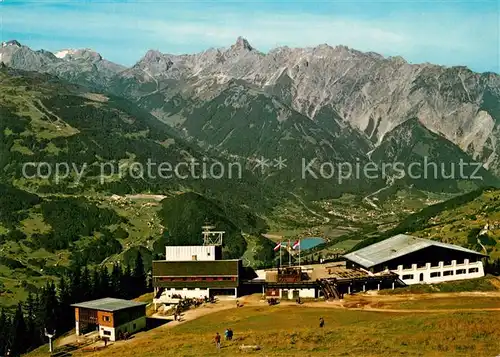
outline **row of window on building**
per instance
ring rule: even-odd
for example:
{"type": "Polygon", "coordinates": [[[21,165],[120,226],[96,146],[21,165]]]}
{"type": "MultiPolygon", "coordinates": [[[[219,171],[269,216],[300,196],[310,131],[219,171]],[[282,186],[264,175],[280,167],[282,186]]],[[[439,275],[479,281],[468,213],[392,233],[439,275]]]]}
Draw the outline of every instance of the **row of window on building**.
{"type": "MultiPolygon", "coordinates": [[[[469,259],[465,259],[460,261],[458,259],[456,262],[457,265],[463,264],[467,263],[464,261],[468,260],[469,263],[473,263],[478,261],[478,259],[470,258],[469,259]]],[[[408,264],[403,264],[403,270],[412,269],[412,264],[410,263],[408,264]]],[[[451,266],[453,265],[451,260],[445,260],[447,261],[443,261],[443,266],[451,266]]],[[[427,263],[422,262],[418,262],[420,263],[417,263],[417,268],[425,268],[427,263]]],[[[439,267],[439,262],[432,262],[430,266],[433,267],[439,267]]],[[[393,270],[397,270],[398,266],[388,266],[384,267],[387,269],[389,268],[393,270]]]]}
{"type": "MultiPolygon", "coordinates": [[[[442,275],[443,276],[461,275],[467,273],[467,269],[458,269],[455,271],[452,270],[444,271],[442,275]]],[[[414,279],[414,275],[412,274],[406,274],[408,275],[403,275],[402,278],[404,280],[410,280],[414,279]]],[[[441,277],[441,272],[431,272],[430,274],[430,278],[441,277]]],[[[469,268],[468,271],[469,274],[479,272],[479,268],[469,268]]]]}

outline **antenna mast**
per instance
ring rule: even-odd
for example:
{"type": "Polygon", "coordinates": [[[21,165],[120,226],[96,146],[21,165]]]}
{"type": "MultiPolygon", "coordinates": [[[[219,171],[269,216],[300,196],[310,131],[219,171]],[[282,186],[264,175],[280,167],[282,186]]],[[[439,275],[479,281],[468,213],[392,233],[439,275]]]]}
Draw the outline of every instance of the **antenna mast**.
{"type": "Polygon", "coordinates": [[[204,246],[222,246],[223,242],[223,236],[225,233],[225,231],[213,231],[216,227],[208,223],[204,223],[206,224],[202,227],[203,243],[204,246]]]}

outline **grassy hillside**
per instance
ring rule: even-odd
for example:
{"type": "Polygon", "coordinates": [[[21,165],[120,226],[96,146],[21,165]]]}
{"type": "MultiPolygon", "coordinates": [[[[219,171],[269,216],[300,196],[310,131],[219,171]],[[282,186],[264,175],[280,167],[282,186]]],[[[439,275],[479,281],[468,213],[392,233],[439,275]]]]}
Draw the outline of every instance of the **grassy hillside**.
{"type": "Polygon", "coordinates": [[[460,292],[469,292],[473,291],[477,292],[482,291],[480,292],[496,291],[500,290],[500,279],[492,276],[486,276],[481,278],[447,282],[436,284],[417,284],[391,290],[383,290],[379,292],[379,294],[386,295],[409,294],[439,293],[460,292]]]}
{"type": "Polygon", "coordinates": [[[5,194],[1,198],[8,197],[10,205],[0,205],[0,215],[2,219],[0,223],[0,306],[11,306],[25,298],[28,292],[34,292],[49,280],[57,279],[71,264],[82,265],[104,264],[116,261],[135,261],[134,250],[141,249],[146,265],[152,259],[152,248],[162,231],[157,214],[158,208],[153,202],[136,202],[126,199],[117,200],[102,196],[73,196],[69,197],[53,195],[37,196],[4,184],[0,186],[5,194]]]}
{"type": "Polygon", "coordinates": [[[230,162],[207,153],[178,137],[170,127],[128,101],[117,97],[91,92],[85,88],[68,84],[58,79],[45,75],[2,68],[0,74],[0,181],[9,182],[37,193],[68,194],[86,194],[90,192],[97,192],[109,194],[165,193],[181,191],[193,191],[227,202],[244,202],[257,212],[271,209],[280,197],[279,189],[263,183],[246,169],[230,168],[230,162]],[[208,165],[218,161],[226,170],[222,178],[214,177],[202,167],[201,163],[208,165]],[[55,178],[55,167],[59,165],[68,164],[70,170],[61,166],[59,178],[55,178]],[[45,166],[27,166],[23,172],[24,163],[41,163],[45,166]],[[184,164],[197,162],[193,169],[184,164]],[[179,164],[183,165],[177,172],[173,169],[179,164]],[[44,177],[49,168],[52,174],[44,177]]]}
{"type": "Polygon", "coordinates": [[[201,226],[208,220],[227,233],[224,237],[224,257],[229,258],[238,258],[245,255],[245,262],[255,266],[270,265],[275,257],[271,249],[275,246],[259,234],[267,227],[263,220],[242,207],[227,206],[194,193],[189,193],[174,195],[159,202],[157,197],[145,195],[133,196],[79,195],[35,195],[3,183],[0,187],[3,193],[0,199],[3,203],[0,207],[0,306],[10,306],[45,284],[47,279],[56,279],[72,264],[81,265],[110,264],[117,262],[133,264],[139,251],[144,261],[146,269],[150,268],[153,257],[164,254],[164,246],[168,244],[201,244],[201,226]]]}
{"type": "Polygon", "coordinates": [[[398,226],[382,235],[363,241],[352,249],[358,249],[396,234],[406,233],[425,238],[432,239],[463,246],[482,251],[484,245],[491,258],[500,257],[500,190],[492,188],[483,188],[428,207],[407,217],[398,226]],[[477,236],[488,223],[488,227],[481,236],[477,236]]]}

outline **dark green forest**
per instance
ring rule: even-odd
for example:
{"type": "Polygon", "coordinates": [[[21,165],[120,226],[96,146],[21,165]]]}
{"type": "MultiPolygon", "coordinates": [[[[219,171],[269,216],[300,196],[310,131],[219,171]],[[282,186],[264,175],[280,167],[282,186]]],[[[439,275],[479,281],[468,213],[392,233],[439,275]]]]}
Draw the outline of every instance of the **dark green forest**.
{"type": "Polygon", "coordinates": [[[166,199],[162,203],[162,207],[160,214],[164,226],[168,227],[168,235],[164,237],[164,242],[168,245],[198,245],[202,243],[200,227],[209,222],[218,228],[217,230],[225,231],[223,246],[223,255],[225,259],[231,259],[240,258],[247,248],[247,244],[241,233],[242,229],[257,234],[261,233],[267,228],[264,220],[244,208],[235,206],[219,206],[216,202],[194,193],[187,193],[166,199]]]}

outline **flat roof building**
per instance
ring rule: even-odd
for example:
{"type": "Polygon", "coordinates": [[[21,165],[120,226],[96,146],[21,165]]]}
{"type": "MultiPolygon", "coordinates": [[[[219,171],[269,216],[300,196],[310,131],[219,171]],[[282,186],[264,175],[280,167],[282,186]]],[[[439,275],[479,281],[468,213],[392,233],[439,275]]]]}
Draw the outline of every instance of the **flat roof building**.
{"type": "Polygon", "coordinates": [[[122,334],[129,333],[134,333],[146,327],[146,303],[113,298],[103,298],[101,299],[83,302],[71,305],[75,310],[75,327],[77,337],[78,335],[98,330],[100,338],[107,338],[111,341],[116,341],[122,334]]]}
{"type": "Polygon", "coordinates": [[[183,298],[192,298],[209,297],[223,295],[237,297],[238,293],[238,288],[243,271],[242,260],[206,260],[204,261],[153,261],[153,267],[152,272],[156,303],[166,302],[175,296],[180,296],[183,298]]]}

